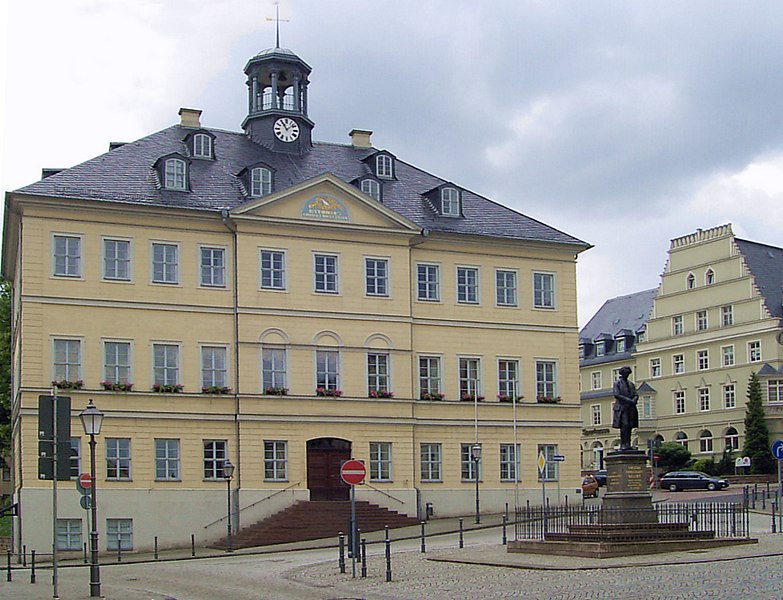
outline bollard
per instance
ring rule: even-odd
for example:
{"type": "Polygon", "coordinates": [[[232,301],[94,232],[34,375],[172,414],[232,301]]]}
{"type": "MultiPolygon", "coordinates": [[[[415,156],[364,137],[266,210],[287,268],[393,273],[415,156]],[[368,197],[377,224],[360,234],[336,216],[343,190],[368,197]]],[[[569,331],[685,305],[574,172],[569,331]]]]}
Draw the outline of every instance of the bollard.
{"type": "Polygon", "coordinates": [[[506,515],[503,515],[502,520],[502,545],[506,545],[507,543],[507,519],[506,515]]]}
{"type": "Polygon", "coordinates": [[[459,548],[464,548],[463,529],[463,518],[459,518],[459,548]]]}
{"type": "Polygon", "coordinates": [[[26,545],[23,545],[22,560],[22,566],[25,567],[27,566],[27,556],[26,545]]]}
{"type": "Polygon", "coordinates": [[[88,562],[87,543],[85,541],[83,544],[83,560],[84,564],[87,564],[88,562]]]}
{"type": "Polygon", "coordinates": [[[338,564],[341,574],[346,574],[345,551],[345,537],[343,532],[339,532],[338,537],[339,552],[338,557],[338,564]]]}
{"type": "Polygon", "coordinates": [[[772,520],[771,533],[776,533],[776,520],[775,518],[776,506],[774,501],[770,503],[771,505],[771,514],[772,520]]]}
{"type": "Polygon", "coordinates": [[[764,494],[762,494],[762,510],[765,510],[766,508],[766,495],[764,494]]]}
{"type": "Polygon", "coordinates": [[[361,538],[361,577],[366,579],[367,575],[367,571],[366,548],[366,538],[361,538]]]}
{"type": "Polygon", "coordinates": [[[11,548],[7,549],[7,581],[10,582],[12,581],[12,577],[11,556],[11,548]]]}
{"type": "Polygon", "coordinates": [[[360,545],[361,535],[361,529],[357,527],[355,531],[355,534],[353,542],[353,550],[354,554],[353,555],[359,562],[361,558],[361,549],[360,545]]]}
{"type": "Polygon", "coordinates": [[[191,553],[192,557],[196,557],[195,542],[195,535],[191,533],[191,553]]]}
{"type": "Polygon", "coordinates": [[[505,504],[505,512],[504,512],[506,519],[508,519],[509,511],[509,506],[507,501],[505,504]]]}
{"type": "Polygon", "coordinates": [[[421,553],[425,553],[426,552],[425,539],[425,523],[423,520],[421,523],[421,545],[420,549],[421,553]]]}
{"type": "Polygon", "coordinates": [[[121,550],[121,541],[118,537],[117,559],[117,561],[118,563],[122,561],[121,550]]]}
{"type": "Polygon", "coordinates": [[[389,582],[392,580],[391,563],[390,541],[387,536],[387,538],[385,541],[385,547],[386,569],[386,581],[389,582]]]}
{"type": "Polygon", "coordinates": [[[30,583],[32,584],[36,583],[35,564],[35,550],[31,550],[31,564],[30,583]]]}
{"type": "Polygon", "coordinates": [[[154,559],[158,561],[158,536],[154,536],[154,559]]]}

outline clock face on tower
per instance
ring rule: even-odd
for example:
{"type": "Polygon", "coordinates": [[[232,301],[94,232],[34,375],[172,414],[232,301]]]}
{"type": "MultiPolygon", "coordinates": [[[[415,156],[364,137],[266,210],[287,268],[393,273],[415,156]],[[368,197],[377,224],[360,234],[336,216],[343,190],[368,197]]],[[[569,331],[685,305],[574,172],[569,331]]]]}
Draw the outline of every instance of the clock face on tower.
{"type": "Polygon", "coordinates": [[[299,137],[299,126],[293,119],[286,117],[282,117],[275,121],[273,129],[277,138],[284,142],[293,142],[299,137]]]}

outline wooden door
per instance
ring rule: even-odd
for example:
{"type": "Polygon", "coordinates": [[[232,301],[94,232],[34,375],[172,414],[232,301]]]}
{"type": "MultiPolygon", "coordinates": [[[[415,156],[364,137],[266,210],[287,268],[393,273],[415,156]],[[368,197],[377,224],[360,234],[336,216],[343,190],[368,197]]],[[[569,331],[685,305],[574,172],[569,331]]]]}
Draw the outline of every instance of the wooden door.
{"type": "Polygon", "coordinates": [[[350,442],[333,438],[321,438],[308,441],[307,456],[307,479],[311,500],[349,500],[350,494],[350,486],[344,483],[340,476],[340,469],[343,462],[351,458],[351,449],[350,442]]]}

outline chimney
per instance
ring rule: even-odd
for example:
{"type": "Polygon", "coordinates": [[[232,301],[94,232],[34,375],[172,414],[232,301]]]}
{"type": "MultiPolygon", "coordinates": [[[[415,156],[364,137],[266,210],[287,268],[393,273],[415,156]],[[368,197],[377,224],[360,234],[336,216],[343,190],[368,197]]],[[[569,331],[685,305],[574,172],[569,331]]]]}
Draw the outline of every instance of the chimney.
{"type": "Polygon", "coordinates": [[[351,138],[353,147],[358,148],[372,148],[371,137],[373,132],[369,130],[353,129],[349,134],[351,138]]]}
{"type": "Polygon", "coordinates": [[[184,127],[201,128],[200,117],[202,110],[198,109],[184,108],[180,108],[178,113],[181,117],[180,125],[184,127]]]}

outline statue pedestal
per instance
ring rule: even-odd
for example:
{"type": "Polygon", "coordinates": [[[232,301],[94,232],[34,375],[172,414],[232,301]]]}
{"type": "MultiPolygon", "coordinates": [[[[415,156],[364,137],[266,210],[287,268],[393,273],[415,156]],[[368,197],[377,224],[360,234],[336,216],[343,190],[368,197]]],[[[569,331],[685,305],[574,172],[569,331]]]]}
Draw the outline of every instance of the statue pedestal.
{"type": "Polygon", "coordinates": [[[650,490],[646,464],[647,456],[645,451],[630,449],[620,451],[610,452],[604,457],[607,469],[607,490],[602,502],[602,506],[605,511],[605,522],[624,523],[646,523],[657,522],[657,517],[652,505],[652,496],[650,490]]]}

